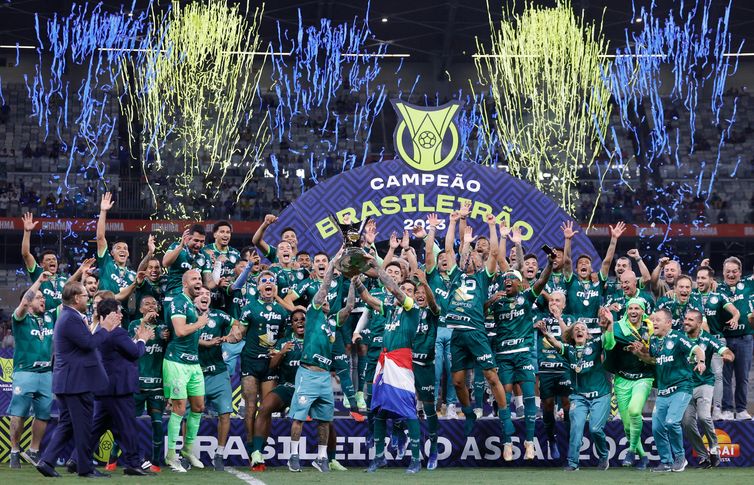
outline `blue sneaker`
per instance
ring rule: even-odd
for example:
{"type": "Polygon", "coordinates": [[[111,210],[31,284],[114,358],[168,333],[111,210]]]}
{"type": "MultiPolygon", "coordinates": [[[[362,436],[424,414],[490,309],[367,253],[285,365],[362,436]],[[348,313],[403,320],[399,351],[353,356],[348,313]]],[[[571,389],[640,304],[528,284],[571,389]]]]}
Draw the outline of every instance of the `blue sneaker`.
{"type": "Polygon", "coordinates": [[[658,472],[662,473],[667,472],[671,472],[672,470],[672,466],[668,464],[662,463],[651,469],[652,472],[658,472]]]}
{"type": "Polygon", "coordinates": [[[409,466],[406,471],[407,474],[414,474],[418,473],[421,469],[421,459],[419,458],[412,458],[409,466]]]}
{"type": "Polygon", "coordinates": [[[644,455],[646,456],[641,457],[639,461],[637,462],[636,467],[637,470],[647,470],[649,467],[649,460],[648,456],[644,455]]]}
{"type": "Polygon", "coordinates": [[[398,438],[398,444],[395,456],[397,460],[402,460],[404,457],[408,448],[409,442],[408,438],[405,433],[401,433],[398,438]]]}
{"type": "Polygon", "coordinates": [[[464,413],[465,416],[464,427],[465,436],[469,437],[473,435],[474,426],[477,418],[475,413],[471,412],[472,413],[464,413]]]}
{"type": "Polygon", "coordinates": [[[633,451],[627,451],[627,452],[623,461],[622,464],[623,467],[630,467],[634,466],[636,458],[635,452],[633,451]]]}
{"type": "Polygon", "coordinates": [[[438,464],[438,455],[437,451],[435,451],[429,454],[427,465],[427,470],[433,470],[437,468],[438,464]]]}
{"type": "Polygon", "coordinates": [[[384,455],[380,457],[375,457],[371,462],[369,466],[366,471],[368,473],[373,473],[377,471],[377,469],[386,467],[387,465],[386,459],[384,455]]]}
{"type": "Polygon", "coordinates": [[[605,471],[609,469],[609,460],[606,458],[601,458],[603,459],[599,459],[597,467],[598,470],[605,471]]]}
{"type": "Polygon", "coordinates": [[[549,441],[548,439],[548,447],[551,459],[554,460],[560,460],[561,457],[557,443],[555,440],[549,441]]]}
{"type": "Polygon", "coordinates": [[[387,447],[387,448],[390,453],[395,456],[396,452],[397,454],[399,439],[399,435],[394,433],[392,433],[390,439],[389,443],[387,447]]]}

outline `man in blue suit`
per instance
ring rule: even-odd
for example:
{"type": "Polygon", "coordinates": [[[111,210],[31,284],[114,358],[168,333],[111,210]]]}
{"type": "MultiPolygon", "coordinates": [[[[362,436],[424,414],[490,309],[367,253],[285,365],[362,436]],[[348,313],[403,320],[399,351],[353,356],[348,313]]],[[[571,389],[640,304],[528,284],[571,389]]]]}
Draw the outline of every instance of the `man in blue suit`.
{"type": "Polygon", "coordinates": [[[53,335],[54,357],[52,390],[58,400],[60,413],[59,421],[54,433],[37,466],[38,471],[48,477],[60,476],[54,469],[53,465],[73,437],[75,448],[74,456],[76,460],[78,474],[83,477],[101,477],[110,476],[97,471],[92,464],[92,443],[91,434],[93,419],[93,407],[94,393],[103,390],[108,384],[107,376],[97,350],[109,337],[111,331],[118,325],[116,314],[111,315],[99,324],[87,322],[84,313],[87,307],[88,296],[85,287],[79,281],[71,281],[64,286],[62,294],[63,307],[55,326],[53,335]]]}
{"type": "Polygon", "coordinates": [[[154,331],[143,325],[137,328],[135,341],[131,339],[126,329],[119,325],[122,320],[121,304],[116,300],[108,297],[97,304],[97,313],[100,325],[108,318],[116,320],[119,324],[112,331],[109,337],[99,349],[109,382],[106,388],[95,392],[94,413],[91,448],[95,447],[101,435],[109,429],[113,431],[115,440],[124,449],[123,460],[125,475],[154,475],[151,471],[142,469],[137,434],[138,424],[136,420],[134,394],[139,388],[137,360],[144,353],[146,341],[154,337],[154,331]]]}

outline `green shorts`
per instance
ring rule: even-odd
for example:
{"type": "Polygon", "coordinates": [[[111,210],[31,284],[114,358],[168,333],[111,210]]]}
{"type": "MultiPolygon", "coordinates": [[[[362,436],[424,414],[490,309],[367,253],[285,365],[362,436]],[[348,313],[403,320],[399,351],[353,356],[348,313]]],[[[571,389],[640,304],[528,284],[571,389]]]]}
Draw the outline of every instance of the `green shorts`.
{"type": "Polygon", "coordinates": [[[341,334],[336,332],[332,350],[333,362],[331,368],[334,371],[346,369],[350,369],[350,361],[346,351],[343,338],[341,334]]]}
{"type": "Polygon", "coordinates": [[[276,386],[271,392],[276,394],[284,404],[284,407],[290,407],[293,397],[295,390],[294,384],[287,383],[276,386]]]}
{"type": "Polygon", "coordinates": [[[232,393],[230,377],[227,370],[221,373],[213,375],[204,376],[206,393],[205,394],[205,401],[207,406],[212,406],[219,415],[233,413],[232,398],[232,393]]]}
{"type": "Polygon", "coordinates": [[[377,362],[382,349],[381,347],[369,346],[367,354],[367,363],[365,367],[364,374],[364,378],[366,383],[372,383],[376,372],[377,362]]]}
{"type": "Polygon", "coordinates": [[[165,359],[163,362],[163,378],[164,394],[167,399],[185,399],[190,396],[205,396],[205,391],[204,378],[200,364],[185,364],[172,361],[165,359]]]}
{"type": "Polygon", "coordinates": [[[269,357],[265,358],[249,355],[242,352],[241,361],[241,377],[253,377],[260,382],[272,381],[277,380],[278,377],[275,371],[270,371],[269,367],[270,361],[269,357]]]}
{"type": "Polygon", "coordinates": [[[50,413],[53,400],[52,385],[52,372],[38,372],[18,371],[13,373],[12,382],[12,392],[13,392],[7,414],[12,416],[28,418],[32,409],[35,418],[44,421],[50,420],[50,413]]]}
{"type": "Polygon", "coordinates": [[[435,398],[435,373],[434,362],[421,362],[413,361],[413,368],[416,392],[420,401],[433,403],[435,398]]]}
{"type": "Polygon", "coordinates": [[[333,420],[334,412],[334,398],[330,373],[321,371],[313,371],[302,366],[297,371],[295,382],[295,390],[293,394],[289,411],[289,418],[300,421],[306,421],[307,417],[320,421],[328,422],[333,420]]]}
{"type": "Polygon", "coordinates": [[[499,379],[502,384],[510,384],[524,382],[535,382],[535,368],[530,351],[524,351],[515,353],[501,354],[496,354],[496,360],[499,379]]]}
{"type": "Polygon", "coordinates": [[[477,365],[486,370],[495,368],[495,363],[489,341],[485,331],[478,330],[453,329],[451,340],[451,372],[472,369],[477,365]]]}
{"type": "Polygon", "coordinates": [[[573,393],[572,383],[570,379],[570,373],[562,372],[552,373],[551,371],[547,373],[539,373],[539,383],[540,399],[547,399],[555,397],[567,397],[573,393]]]}
{"type": "Polygon", "coordinates": [[[136,416],[140,416],[145,413],[150,414],[154,410],[159,411],[162,415],[163,411],[164,413],[166,402],[162,387],[158,389],[142,389],[137,393],[134,394],[136,416]]]}
{"type": "Polygon", "coordinates": [[[340,335],[344,343],[350,344],[352,341],[353,332],[362,314],[361,312],[352,312],[342,325],[338,327],[336,333],[340,335]]]}

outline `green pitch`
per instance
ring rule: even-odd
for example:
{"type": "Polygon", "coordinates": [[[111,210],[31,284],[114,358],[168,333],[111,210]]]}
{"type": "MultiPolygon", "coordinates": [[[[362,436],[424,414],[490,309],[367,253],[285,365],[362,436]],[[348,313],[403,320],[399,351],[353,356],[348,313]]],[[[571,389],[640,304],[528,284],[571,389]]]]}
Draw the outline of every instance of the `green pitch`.
{"type": "MultiPolygon", "coordinates": [[[[342,485],[343,483],[380,484],[485,485],[498,485],[505,481],[523,483],[527,485],[546,484],[602,485],[607,482],[611,484],[678,484],[680,479],[685,485],[708,485],[713,482],[728,485],[750,485],[754,471],[750,468],[721,468],[714,470],[701,470],[689,469],[680,474],[674,473],[657,474],[626,469],[613,468],[605,472],[587,469],[571,473],[549,468],[466,468],[441,469],[430,472],[424,470],[416,476],[406,476],[404,469],[394,468],[380,471],[374,475],[355,470],[324,475],[307,466],[302,473],[294,474],[285,469],[275,469],[260,473],[253,473],[241,468],[235,470],[245,475],[240,478],[228,472],[223,473],[206,470],[192,470],[185,474],[181,474],[165,471],[154,477],[125,477],[119,469],[105,484],[165,484],[188,485],[221,483],[227,485],[248,483],[263,485],[251,479],[256,479],[267,485],[324,484],[342,485]]],[[[64,467],[58,467],[63,473],[63,479],[52,480],[43,477],[29,465],[20,470],[10,470],[5,463],[0,472],[0,484],[82,484],[81,479],[65,473],[64,467]]]]}

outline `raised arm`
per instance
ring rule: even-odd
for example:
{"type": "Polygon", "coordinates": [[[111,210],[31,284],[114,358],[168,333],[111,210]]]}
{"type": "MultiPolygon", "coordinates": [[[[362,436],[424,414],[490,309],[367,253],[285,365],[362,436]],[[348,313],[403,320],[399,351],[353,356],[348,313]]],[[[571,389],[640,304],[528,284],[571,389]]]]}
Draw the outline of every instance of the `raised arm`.
{"type": "Polygon", "coordinates": [[[366,288],[363,284],[359,278],[354,286],[356,286],[355,290],[359,297],[365,304],[371,308],[376,312],[382,312],[382,302],[378,299],[369,293],[366,288]]]}
{"type": "Polygon", "coordinates": [[[340,259],[342,253],[342,249],[329,263],[326,270],[321,284],[318,290],[312,299],[312,305],[316,308],[320,308],[326,300],[328,291],[333,278],[335,265],[340,259]]]}
{"type": "Polygon", "coordinates": [[[435,269],[436,263],[436,259],[434,250],[437,228],[440,222],[437,214],[433,213],[428,215],[427,219],[428,225],[428,232],[425,241],[425,269],[427,273],[431,273],[435,269]]]}
{"type": "Polygon", "coordinates": [[[486,263],[486,268],[488,275],[495,275],[497,268],[497,260],[499,252],[499,244],[497,224],[495,217],[492,213],[488,213],[485,217],[489,230],[489,245],[490,251],[486,263]]]}
{"type": "Polygon", "coordinates": [[[458,212],[455,211],[450,214],[447,232],[445,238],[445,250],[449,263],[449,267],[451,268],[456,265],[456,254],[454,248],[456,226],[460,216],[458,212]]]}
{"type": "Polygon", "coordinates": [[[390,237],[389,242],[389,247],[384,259],[383,260],[381,266],[387,266],[395,257],[395,253],[396,249],[400,246],[400,241],[397,237],[397,233],[393,232],[390,237]]]}
{"type": "Polygon", "coordinates": [[[401,290],[399,285],[380,267],[376,265],[376,261],[370,258],[369,263],[376,269],[378,278],[387,291],[394,295],[396,299],[401,305],[405,304],[407,298],[404,292],[401,290]]]}
{"type": "Polygon", "coordinates": [[[106,192],[102,197],[100,207],[100,211],[96,226],[97,255],[100,256],[104,255],[108,248],[108,244],[106,238],[106,223],[108,211],[113,207],[114,203],[112,200],[112,195],[110,192],[106,192]]]}
{"type": "Polygon", "coordinates": [[[432,290],[427,281],[425,272],[417,269],[414,273],[414,275],[418,281],[420,286],[424,288],[425,296],[426,294],[427,305],[430,311],[435,315],[439,315],[441,310],[440,307],[436,301],[433,290],[432,290]]]}
{"type": "Polygon", "coordinates": [[[511,231],[510,238],[514,245],[516,252],[516,263],[512,268],[519,271],[523,271],[524,263],[524,254],[522,244],[523,239],[520,227],[514,225],[511,231]]]}
{"type": "Polygon", "coordinates": [[[532,287],[532,289],[535,295],[539,295],[545,287],[551,275],[552,271],[552,267],[554,259],[551,255],[548,255],[548,262],[546,266],[540,275],[539,279],[536,281],[532,287]]]}
{"type": "Polygon", "coordinates": [[[651,274],[650,281],[650,288],[656,296],[659,292],[659,286],[660,276],[663,268],[670,262],[670,258],[666,257],[661,257],[658,262],[651,274]]]}
{"type": "Polygon", "coordinates": [[[96,260],[95,258],[86,258],[73,274],[69,277],[67,281],[82,281],[89,272],[92,266],[95,264],[96,260]]]}
{"type": "Polygon", "coordinates": [[[601,266],[600,272],[604,281],[609,276],[609,272],[613,261],[618,240],[625,231],[626,227],[625,223],[623,221],[619,221],[615,226],[609,226],[609,230],[611,235],[611,239],[601,266]]]}
{"type": "Polygon", "coordinates": [[[18,306],[14,311],[13,314],[16,320],[19,321],[23,319],[27,315],[29,307],[32,303],[42,283],[49,281],[51,274],[48,272],[44,271],[24,294],[18,306]]]}
{"type": "Polygon", "coordinates": [[[27,212],[22,216],[22,220],[24,229],[22,238],[21,249],[21,253],[26,269],[30,271],[36,267],[36,261],[33,255],[31,254],[30,241],[31,232],[35,229],[39,222],[33,220],[33,216],[31,212],[27,212]]]}
{"type": "Polygon", "coordinates": [[[573,273],[572,246],[572,238],[580,231],[574,230],[573,221],[568,220],[560,226],[564,236],[563,274],[568,280],[573,273]]]}
{"type": "Polygon", "coordinates": [[[511,230],[505,222],[502,222],[499,227],[500,232],[499,237],[498,254],[497,258],[498,266],[501,272],[506,272],[510,269],[510,265],[507,259],[507,240],[510,234],[511,230]]]}
{"type": "Polygon", "coordinates": [[[147,252],[141,261],[138,266],[137,271],[142,271],[146,270],[149,260],[154,256],[156,248],[154,235],[150,234],[148,238],[147,245],[148,250],[147,252]]]}
{"type": "Polygon", "coordinates": [[[535,328],[539,330],[550,345],[561,353],[563,349],[562,343],[549,332],[545,323],[543,320],[540,320],[535,323],[535,328]]]}
{"type": "Polygon", "coordinates": [[[262,223],[255,233],[252,238],[252,244],[261,250],[263,255],[266,257],[269,254],[270,248],[269,244],[264,240],[264,236],[266,231],[268,227],[277,221],[277,217],[271,214],[267,214],[264,219],[262,223]]]}
{"type": "Polygon", "coordinates": [[[171,250],[167,251],[164,255],[162,260],[162,264],[164,268],[169,268],[177,259],[181,253],[185,246],[189,241],[191,237],[190,229],[187,228],[183,233],[179,242],[176,247],[171,250]]]}
{"type": "Polygon", "coordinates": [[[651,275],[648,268],[644,262],[638,250],[639,249],[632,249],[628,251],[627,256],[637,263],[638,269],[639,267],[641,277],[640,278],[641,283],[645,285],[651,282],[651,275]]]}
{"type": "Polygon", "coordinates": [[[337,314],[337,319],[338,325],[340,325],[347,320],[353,310],[355,303],[355,287],[354,280],[359,276],[355,276],[351,281],[348,292],[345,305],[337,314]]]}
{"type": "Polygon", "coordinates": [[[146,276],[146,271],[139,271],[136,276],[134,280],[131,284],[124,288],[120,290],[118,294],[115,295],[115,297],[118,301],[122,302],[127,300],[135,290],[138,287],[142,285],[146,276]]]}

